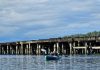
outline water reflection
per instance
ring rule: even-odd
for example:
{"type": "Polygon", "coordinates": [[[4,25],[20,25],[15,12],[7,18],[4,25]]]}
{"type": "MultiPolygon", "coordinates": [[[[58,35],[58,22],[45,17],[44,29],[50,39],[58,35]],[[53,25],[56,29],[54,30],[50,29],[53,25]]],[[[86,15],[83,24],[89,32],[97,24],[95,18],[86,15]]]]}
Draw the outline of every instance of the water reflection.
{"type": "Polygon", "coordinates": [[[100,64],[100,56],[90,55],[92,56],[82,55],[78,55],[76,56],[75,54],[74,56],[70,56],[70,69],[68,70],[80,70],[78,69],[85,70],[100,70],[100,66],[99,68],[100,64]]]}
{"type": "Polygon", "coordinates": [[[4,55],[0,55],[0,70],[100,70],[100,56],[94,55],[71,55],[67,57],[61,56],[63,57],[59,60],[57,61],[46,61],[44,56],[27,56],[27,55],[25,56],[21,55],[17,56],[13,55],[6,55],[8,56],[4,55]]]}

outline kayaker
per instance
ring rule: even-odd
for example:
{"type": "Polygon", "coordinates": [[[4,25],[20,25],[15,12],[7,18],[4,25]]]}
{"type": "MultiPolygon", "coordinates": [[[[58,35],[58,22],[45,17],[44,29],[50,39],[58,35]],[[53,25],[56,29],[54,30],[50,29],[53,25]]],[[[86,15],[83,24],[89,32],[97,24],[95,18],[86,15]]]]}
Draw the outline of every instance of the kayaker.
{"type": "Polygon", "coordinates": [[[59,56],[57,52],[53,51],[55,52],[51,52],[50,56],[51,55],[59,56]]]}

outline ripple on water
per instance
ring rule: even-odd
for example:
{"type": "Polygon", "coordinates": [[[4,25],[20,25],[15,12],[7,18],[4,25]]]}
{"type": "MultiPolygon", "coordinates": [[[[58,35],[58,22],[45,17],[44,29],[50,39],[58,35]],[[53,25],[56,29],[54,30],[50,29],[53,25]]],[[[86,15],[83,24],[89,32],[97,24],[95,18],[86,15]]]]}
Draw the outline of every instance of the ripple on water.
{"type": "Polygon", "coordinates": [[[82,56],[78,55],[70,56],[66,57],[62,56],[62,58],[60,60],[56,61],[47,61],[45,60],[45,56],[32,56],[24,55],[26,56],[21,55],[17,56],[18,55],[6,55],[8,56],[4,55],[0,55],[0,70],[100,70],[100,56],[98,55],[91,55],[87,56],[81,55],[82,56]]]}

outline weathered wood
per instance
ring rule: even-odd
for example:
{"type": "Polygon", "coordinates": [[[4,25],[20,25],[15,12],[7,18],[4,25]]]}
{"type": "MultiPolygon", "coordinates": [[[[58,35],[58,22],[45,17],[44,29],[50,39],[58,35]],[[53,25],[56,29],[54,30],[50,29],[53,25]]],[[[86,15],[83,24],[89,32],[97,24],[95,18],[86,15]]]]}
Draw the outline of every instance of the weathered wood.
{"type": "MultiPolygon", "coordinates": [[[[76,50],[78,51],[80,49],[84,49],[86,54],[88,50],[88,52],[92,49],[96,50],[100,49],[100,44],[96,44],[98,43],[97,42],[99,43],[100,41],[100,37],[73,37],[75,38],[71,37],[67,37],[69,38],[55,38],[45,39],[37,40],[23,41],[10,42],[0,43],[0,54],[14,54],[19,55],[17,54],[25,55],[29,55],[34,54],[32,53],[39,54],[40,56],[41,52],[41,48],[43,48],[49,52],[50,54],[50,50],[56,51],[56,52],[60,53],[60,50],[62,54],[73,54],[71,53],[76,52],[76,50]],[[24,45],[25,44],[27,45],[24,45]],[[35,46],[36,45],[38,46],[35,46]]],[[[83,53],[83,50],[82,51],[83,53]]]]}

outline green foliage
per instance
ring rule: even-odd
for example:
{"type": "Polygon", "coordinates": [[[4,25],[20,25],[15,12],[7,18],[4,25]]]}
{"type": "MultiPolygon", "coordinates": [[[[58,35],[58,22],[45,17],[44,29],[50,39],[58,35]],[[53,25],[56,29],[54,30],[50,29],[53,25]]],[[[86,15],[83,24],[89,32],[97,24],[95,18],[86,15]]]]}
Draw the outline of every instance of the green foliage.
{"type": "Polygon", "coordinates": [[[78,37],[95,37],[100,36],[100,31],[93,31],[95,32],[90,32],[86,34],[78,34],[67,36],[62,37],[64,38],[73,37],[71,38],[78,37]]]}

